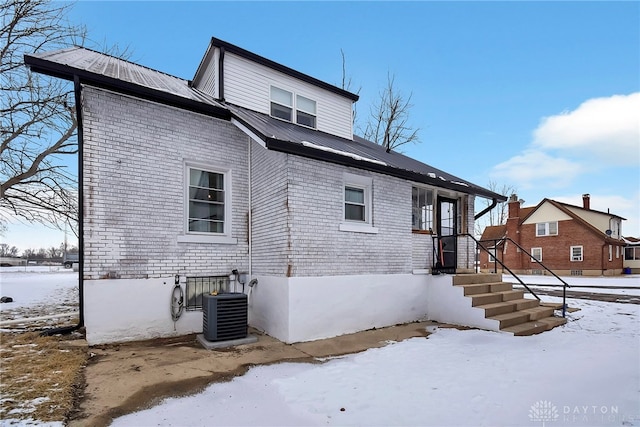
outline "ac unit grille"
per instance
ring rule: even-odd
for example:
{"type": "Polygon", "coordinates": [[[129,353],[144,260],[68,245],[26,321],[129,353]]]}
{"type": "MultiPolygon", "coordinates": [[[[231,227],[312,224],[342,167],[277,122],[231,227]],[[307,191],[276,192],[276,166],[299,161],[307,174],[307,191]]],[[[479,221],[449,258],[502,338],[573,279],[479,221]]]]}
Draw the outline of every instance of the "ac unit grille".
{"type": "Polygon", "coordinates": [[[217,341],[238,339],[247,337],[247,328],[248,312],[247,295],[240,293],[225,293],[227,294],[209,295],[204,294],[203,301],[203,334],[205,339],[209,341],[217,341]]]}

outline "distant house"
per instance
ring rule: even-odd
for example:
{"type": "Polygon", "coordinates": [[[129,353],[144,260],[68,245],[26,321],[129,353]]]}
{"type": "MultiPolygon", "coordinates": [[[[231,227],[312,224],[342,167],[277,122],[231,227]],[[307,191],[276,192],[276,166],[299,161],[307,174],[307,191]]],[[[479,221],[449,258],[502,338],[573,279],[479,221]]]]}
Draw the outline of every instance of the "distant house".
{"type": "Polygon", "coordinates": [[[624,253],[624,262],[623,266],[625,270],[625,273],[640,274],[640,239],[633,237],[624,237],[625,244],[624,253]]]}
{"type": "Polygon", "coordinates": [[[35,71],[74,81],[79,125],[81,222],[80,226],[82,311],[90,344],[199,332],[203,330],[202,296],[223,287],[249,294],[249,324],[285,342],[305,341],[426,318],[433,268],[455,272],[473,271],[473,247],[456,244],[454,235],[473,231],[475,197],[506,201],[504,196],[353,135],[353,104],[359,96],[213,37],[191,82],[127,61],[79,47],[25,56],[25,62],[35,71]],[[185,311],[178,317],[169,299],[176,287],[184,292],[185,311]],[[433,236],[451,236],[451,240],[435,246],[433,236]]]}
{"type": "MultiPolygon", "coordinates": [[[[559,275],[617,275],[622,273],[625,242],[621,234],[621,229],[623,218],[614,214],[596,211],[590,208],[590,194],[584,194],[582,207],[572,205],[548,199],[543,200],[535,207],[522,207],[516,196],[512,195],[508,204],[509,212],[506,224],[486,227],[481,238],[482,244],[488,251],[480,251],[479,261],[481,271],[493,271],[497,268],[493,256],[503,261],[508,268],[519,274],[546,274],[545,270],[534,259],[538,260],[559,275]],[[510,238],[524,249],[528,255],[505,238],[510,238]]],[[[498,263],[497,270],[502,272],[502,268],[498,263]]]]}

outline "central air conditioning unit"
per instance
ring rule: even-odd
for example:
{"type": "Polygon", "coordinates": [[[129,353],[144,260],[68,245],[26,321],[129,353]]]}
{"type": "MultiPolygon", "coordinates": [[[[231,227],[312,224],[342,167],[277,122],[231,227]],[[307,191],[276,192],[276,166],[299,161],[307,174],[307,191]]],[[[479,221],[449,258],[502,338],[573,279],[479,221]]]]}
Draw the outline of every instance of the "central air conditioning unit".
{"type": "Polygon", "coordinates": [[[247,337],[248,310],[248,304],[247,295],[243,293],[224,293],[215,295],[207,294],[203,295],[203,332],[204,338],[208,341],[219,341],[239,339],[247,337]]]}

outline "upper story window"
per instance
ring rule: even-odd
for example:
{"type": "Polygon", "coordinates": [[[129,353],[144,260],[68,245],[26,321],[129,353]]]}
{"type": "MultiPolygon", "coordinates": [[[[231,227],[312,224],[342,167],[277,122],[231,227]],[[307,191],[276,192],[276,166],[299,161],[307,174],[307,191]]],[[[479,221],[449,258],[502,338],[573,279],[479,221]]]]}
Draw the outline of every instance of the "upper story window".
{"type": "Polygon", "coordinates": [[[291,92],[271,85],[270,94],[271,103],[270,112],[271,116],[294,123],[294,110],[295,112],[295,123],[312,128],[316,129],[316,101],[310,99],[300,95],[295,95],[291,92]]]}
{"type": "Polygon", "coordinates": [[[616,238],[620,238],[620,234],[621,222],[619,219],[612,218],[611,220],[610,218],[610,223],[611,237],[616,238]]]}
{"type": "Polygon", "coordinates": [[[433,229],[433,191],[428,189],[417,187],[412,187],[412,230],[429,231],[433,229]]]}
{"type": "Polygon", "coordinates": [[[221,234],[225,232],[225,174],[189,167],[188,198],[188,232],[205,233],[214,233],[221,234]]]}
{"type": "Polygon", "coordinates": [[[536,226],[536,236],[549,236],[558,234],[558,225],[557,220],[553,222],[537,223],[536,226]]]}

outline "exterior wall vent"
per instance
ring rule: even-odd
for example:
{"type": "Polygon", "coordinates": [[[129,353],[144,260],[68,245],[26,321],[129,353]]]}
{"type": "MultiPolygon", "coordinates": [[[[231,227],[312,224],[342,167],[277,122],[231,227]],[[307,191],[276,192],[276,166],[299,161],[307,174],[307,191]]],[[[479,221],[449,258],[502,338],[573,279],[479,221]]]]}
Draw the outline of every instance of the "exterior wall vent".
{"type": "Polygon", "coordinates": [[[204,338],[208,341],[218,341],[240,339],[247,337],[248,305],[247,295],[243,293],[222,293],[224,294],[213,295],[207,294],[203,295],[203,332],[204,338]]]}

